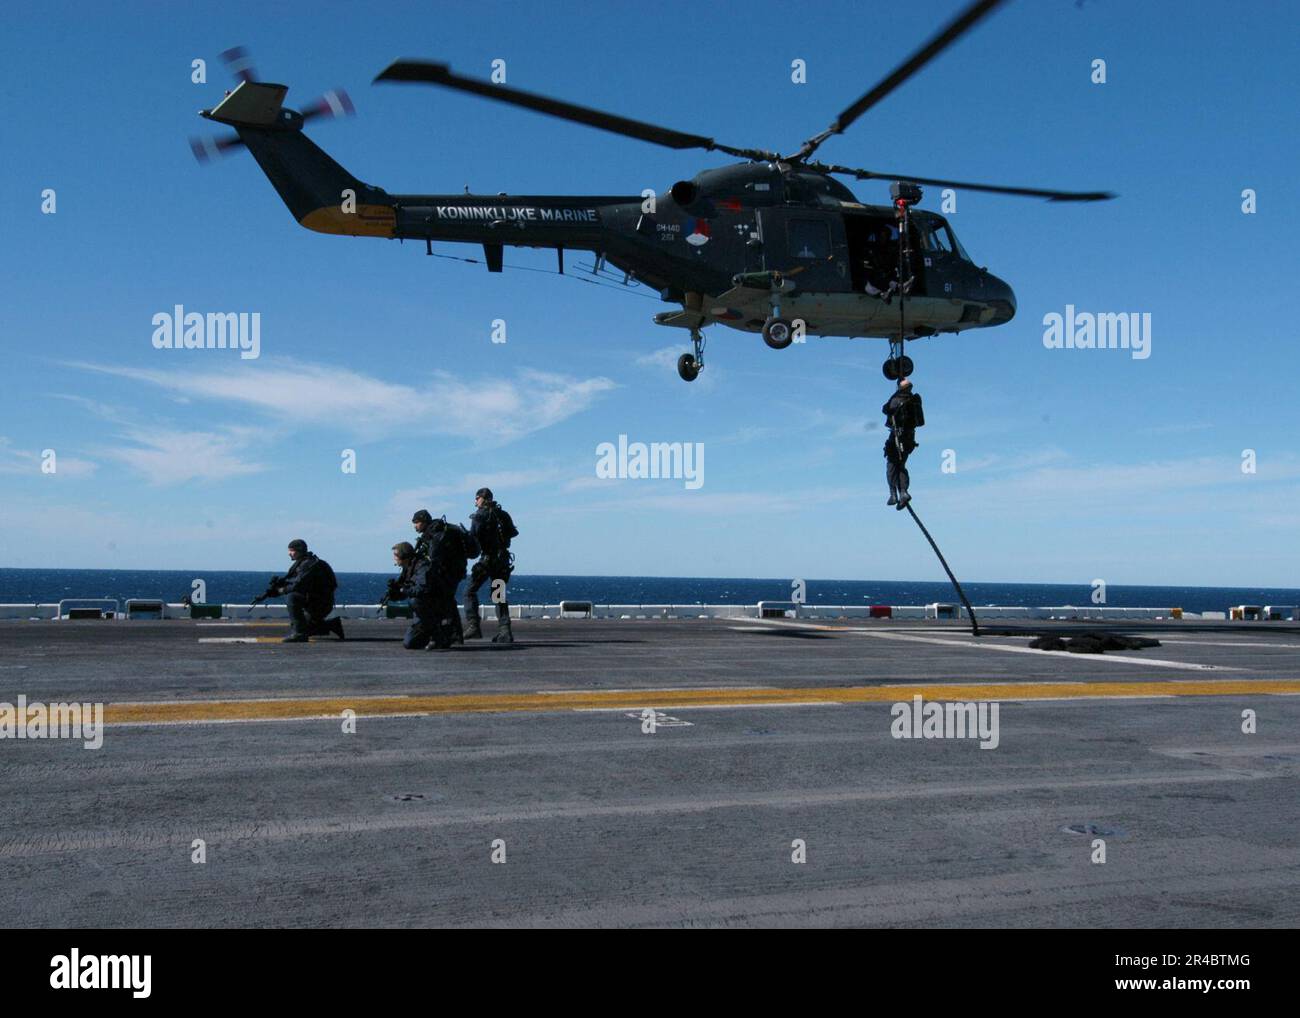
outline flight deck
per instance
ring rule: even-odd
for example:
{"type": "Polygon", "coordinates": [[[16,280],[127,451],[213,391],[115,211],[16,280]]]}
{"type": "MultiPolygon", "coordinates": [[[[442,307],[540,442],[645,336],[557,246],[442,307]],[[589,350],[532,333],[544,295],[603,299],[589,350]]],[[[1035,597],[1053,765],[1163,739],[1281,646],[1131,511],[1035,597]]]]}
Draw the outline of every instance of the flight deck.
{"type": "Polygon", "coordinates": [[[0,856],[7,870],[0,901],[13,926],[751,926],[1284,927],[1300,922],[1300,624],[1191,621],[987,624],[979,639],[961,621],[718,619],[520,619],[512,646],[479,641],[448,651],[404,651],[402,620],[347,621],[347,639],[282,645],[283,621],[29,621],[0,623],[0,711],[18,702],[102,704],[101,748],[74,739],[0,738],[7,793],[0,808],[0,856]],[[1157,638],[1160,646],[1092,655],[1032,650],[1033,633],[1099,630],[1157,638]],[[972,731],[922,733],[921,703],[982,705],[995,730],[972,731]]]}

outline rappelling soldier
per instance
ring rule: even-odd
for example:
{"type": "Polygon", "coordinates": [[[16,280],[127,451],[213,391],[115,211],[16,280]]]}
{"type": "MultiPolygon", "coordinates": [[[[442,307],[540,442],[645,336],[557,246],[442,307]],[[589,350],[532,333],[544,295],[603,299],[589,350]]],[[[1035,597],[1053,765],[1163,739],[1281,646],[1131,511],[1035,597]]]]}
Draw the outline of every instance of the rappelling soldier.
{"type": "Polygon", "coordinates": [[[511,540],[519,534],[509,514],[494,500],[492,491],[484,486],[476,492],[475,501],[476,509],[470,519],[470,533],[478,543],[482,556],[472,567],[466,594],[466,615],[465,638],[481,637],[478,589],[486,581],[491,581],[490,595],[496,606],[498,629],[492,641],[496,643],[513,643],[506,588],[514,567],[514,557],[509,549],[511,540]]]}
{"type": "Polygon", "coordinates": [[[899,381],[897,390],[881,408],[889,430],[884,445],[887,478],[890,493],[887,505],[895,505],[900,512],[912,500],[908,490],[910,480],[906,465],[907,459],[918,444],[915,440],[915,429],[925,424],[921,397],[913,391],[911,380],[904,378],[899,381]]]}

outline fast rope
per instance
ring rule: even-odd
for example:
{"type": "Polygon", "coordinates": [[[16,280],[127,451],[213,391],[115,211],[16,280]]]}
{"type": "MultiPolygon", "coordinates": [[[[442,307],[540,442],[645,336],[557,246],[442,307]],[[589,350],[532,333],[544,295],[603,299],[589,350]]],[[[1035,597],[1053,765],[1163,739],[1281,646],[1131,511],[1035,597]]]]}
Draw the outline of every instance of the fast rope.
{"type": "Polygon", "coordinates": [[[972,634],[977,637],[980,635],[979,626],[975,613],[960,584],[948,565],[937,544],[915,512],[909,500],[906,508],[931,546],[957,592],[971,620],[972,634]]]}
{"type": "Polygon", "coordinates": [[[902,220],[899,232],[899,255],[898,274],[900,322],[899,338],[897,346],[898,355],[895,361],[898,377],[902,379],[902,358],[904,354],[906,334],[905,319],[905,309],[908,293],[907,281],[911,278],[905,274],[911,271],[910,256],[910,247],[908,235],[910,231],[910,210],[907,202],[900,202],[902,213],[902,220]]]}
{"type": "MultiPolygon", "coordinates": [[[[902,354],[906,337],[905,310],[909,288],[907,281],[912,268],[910,260],[910,208],[907,202],[899,200],[898,205],[903,213],[899,233],[899,261],[898,265],[900,328],[898,344],[899,357],[895,360],[898,376],[901,381],[902,354]]],[[[937,544],[914,510],[909,499],[905,507],[929,543],[961,600],[971,621],[972,633],[977,638],[980,634],[977,617],[959,582],[948,565],[937,544]]]]}

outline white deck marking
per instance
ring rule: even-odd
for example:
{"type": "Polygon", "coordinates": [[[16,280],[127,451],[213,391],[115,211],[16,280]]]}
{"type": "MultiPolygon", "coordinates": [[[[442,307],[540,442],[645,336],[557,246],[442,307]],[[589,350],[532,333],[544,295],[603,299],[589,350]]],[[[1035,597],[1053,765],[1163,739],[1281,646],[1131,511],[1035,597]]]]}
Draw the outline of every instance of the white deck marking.
{"type": "Polygon", "coordinates": [[[1262,642],[1226,641],[1222,642],[1182,639],[1170,639],[1160,636],[1162,643],[1194,645],[1199,646],[1270,648],[1279,648],[1300,651],[1300,643],[1262,642]]]}
{"type": "MultiPolygon", "coordinates": [[[[677,711],[715,709],[719,710],[824,706],[845,706],[841,701],[814,701],[794,702],[701,704],[673,705],[671,709],[677,711]]],[[[653,701],[644,701],[617,707],[581,708],[571,708],[573,712],[582,713],[615,712],[642,709],[653,705],[653,701]]]]}
{"type": "Polygon", "coordinates": [[[788,620],[755,620],[750,624],[851,633],[879,639],[930,644],[953,647],[965,647],[1003,652],[1020,653],[1064,659],[1147,665],[1161,667],[1203,671],[1242,671],[1247,670],[1228,666],[1183,662],[1164,659],[1118,655],[1109,652],[1102,654],[1077,654],[1066,651],[1049,651],[1017,646],[1008,646],[964,640],[959,640],[880,632],[863,627],[830,627],[820,624],[795,622],[788,620]]]}

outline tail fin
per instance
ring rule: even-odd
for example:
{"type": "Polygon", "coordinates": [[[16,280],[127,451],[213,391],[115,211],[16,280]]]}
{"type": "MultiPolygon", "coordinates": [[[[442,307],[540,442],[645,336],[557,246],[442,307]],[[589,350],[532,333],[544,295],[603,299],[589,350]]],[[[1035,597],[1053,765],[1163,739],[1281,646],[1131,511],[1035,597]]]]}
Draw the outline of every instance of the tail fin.
{"type": "Polygon", "coordinates": [[[393,236],[396,223],[394,205],[385,192],[360,182],[302,133],[303,114],[283,107],[287,86],[249,81],[242,83],[205,117],[232,126],[300,225],[324,233],[363,236],[393,236]]]}

